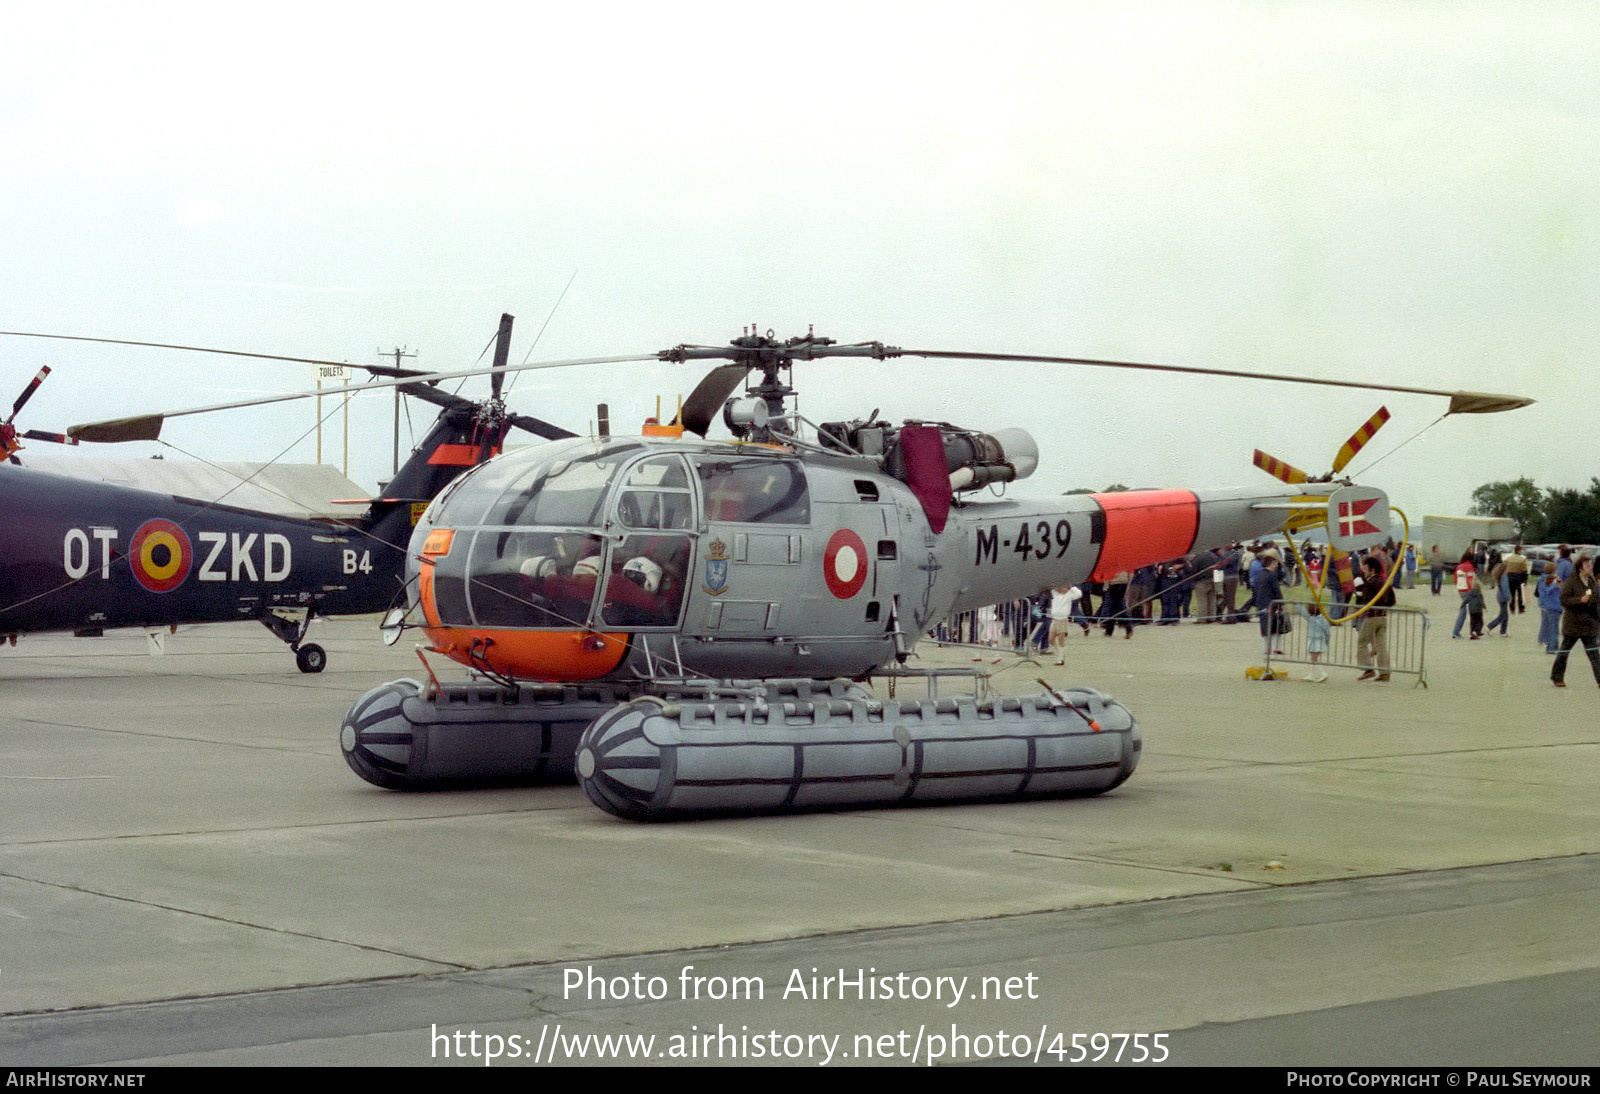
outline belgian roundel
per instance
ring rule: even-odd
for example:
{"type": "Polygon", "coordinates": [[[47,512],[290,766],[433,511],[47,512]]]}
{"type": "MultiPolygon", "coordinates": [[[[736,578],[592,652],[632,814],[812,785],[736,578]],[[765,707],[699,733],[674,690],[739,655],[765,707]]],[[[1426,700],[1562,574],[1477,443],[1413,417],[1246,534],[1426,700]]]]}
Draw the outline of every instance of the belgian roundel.
{"type": "Polygon", "coordinates": [[[144,588],[155,593],[169,592],[181,585],[190,571],[193,559],[191,544],[184,530],[179,525],[164,519],[156,518],[147,521],[136,530],[131,541],[129,561],[134,578],[144,588]]]}
{"type": "Polygon", "coordinates": [[[864,542],[856,533],[848,529],[840,529],[831,536],[826,546],[823,558],[824,577],[829,591],[838,599],[848,599],[856,595],[864,585],[868,574],[868,558],[864,542]]]}

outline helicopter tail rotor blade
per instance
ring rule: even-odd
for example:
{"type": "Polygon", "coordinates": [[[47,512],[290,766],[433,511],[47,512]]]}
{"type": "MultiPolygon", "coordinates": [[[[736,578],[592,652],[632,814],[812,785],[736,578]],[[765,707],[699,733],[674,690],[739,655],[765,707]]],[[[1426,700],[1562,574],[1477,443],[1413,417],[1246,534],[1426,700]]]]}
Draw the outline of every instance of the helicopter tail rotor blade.
{"type": "Polygon", "coordinates": [[[712,369],[699,383],[684,402],[679,414],[678,422],[686,431],[704,437],[717,414],[738,385],[743,382],[751,366],[744,364],[729,364],[712,369]]]}
{"type": "Polygon", "coordinates": [[[1379,410],[1360,427],[1345,443],[1339,451],[1331,469],[1336,474],[1342,470],[1390,418],[1390,414],[1385,407],[1380,406],[1379,410]]]}
{"type": "Polygon", "coordinates": [[[7,423],[13,421],[17,414],[33,395],[42,382],[49,374],[51,370],[48,366],[42,366],[37,374],[27,385],[14,403],[10,417],[6,419],[7,423]]]}
{"type": "Polygon", "coordinates": [[[1258,449],[1254,451],[1253,464],[1283,482],[1290,484],[1307,483],[1310,477],[1299,469],[1258,449]]]}

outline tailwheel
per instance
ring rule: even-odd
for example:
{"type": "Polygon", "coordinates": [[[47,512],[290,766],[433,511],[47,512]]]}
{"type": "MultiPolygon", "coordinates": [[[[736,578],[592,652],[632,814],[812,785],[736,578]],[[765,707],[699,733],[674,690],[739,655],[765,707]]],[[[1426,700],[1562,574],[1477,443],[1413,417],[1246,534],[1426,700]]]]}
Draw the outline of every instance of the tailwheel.
{"type": "Polygon", "coordinates": [[[323,672],[327,662],[326,652],[319,644],[303,642],[313,616],[308,610],[301,618],[295,618],[269,610],[264,610],[255,617],[282,641],[286,643],[295,655],[297,667],[302,673],[313,674],[323,672]]]}

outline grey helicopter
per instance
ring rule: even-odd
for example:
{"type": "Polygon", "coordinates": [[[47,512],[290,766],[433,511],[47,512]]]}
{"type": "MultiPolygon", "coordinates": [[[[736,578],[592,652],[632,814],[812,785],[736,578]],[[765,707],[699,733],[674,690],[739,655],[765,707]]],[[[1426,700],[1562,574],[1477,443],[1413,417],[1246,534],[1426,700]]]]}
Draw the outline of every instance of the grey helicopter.
{"type": "Polygon", "coordinates": [[[575,775],[593,803],[631,819],[1105,793],[1132,775],[1142,749],[1139,727],[1126,707],[1091,687],[1051,688],[1032,696],[877,698],[867,683],[901,673],[918,637],[944,615],[1135,569],[1234,541],[1324,525],[1335,552],[1357,551],[1389,536],[1388,497],[1337,475],[1388,415],[1382,410],[1350,439],[1331,473],[1315,478],[1258,452],[1255,461],[1283,484],[1276,488],[1139,490],[1030,499],[985,496],[985,489],[1024,480],[1038,467],[1037,444],[1020,428],[987,433],[942,422],[867,419],[809,424],[789,405],[793,365],[829,357],[916,357],[1121,367],[1228,375],[1445,396],[1453,413],[1485,413],[1528,405],[1519,397],[1076,358],[903,349],[872,342],[843,345],[811,333],[784,341],[749,330],[726,346],[678,346],[654,355],[663,361],[725,360],[701,380],[672,422],[646,421],[640,434],[580,436],[503,454],[457,479],[429,506],[412,535],[407,561],[408,610],[388,619],[387,638],[420,628],[431,651],[469,668],[468,682],[398,680],[371,690],[352,706],[341,727],[341,752],[358,775],[380,787],[407,789],[575,775]],[[707,437],[719,415],[729,439],[707,437]]]}

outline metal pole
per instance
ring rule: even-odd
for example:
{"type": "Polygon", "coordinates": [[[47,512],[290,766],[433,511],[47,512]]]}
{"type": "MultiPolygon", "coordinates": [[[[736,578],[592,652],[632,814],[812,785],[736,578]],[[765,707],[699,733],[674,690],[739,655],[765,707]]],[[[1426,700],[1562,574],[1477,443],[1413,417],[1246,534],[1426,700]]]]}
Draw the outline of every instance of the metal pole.
{"type": "MultiPolygon", "coordinates": [[[[399,433],[402,393],[397,386],[394,390],[393,440],[393,466],[392,475],[397,475],[399,463],[399,433]]],[[[377,351],[379,356],[394,356],[396,369],[400,369],[402,359],[406,357],[416,358],[417,353],[407,352],[404,347],[397,347],[391,351],[377,351]]]]}

